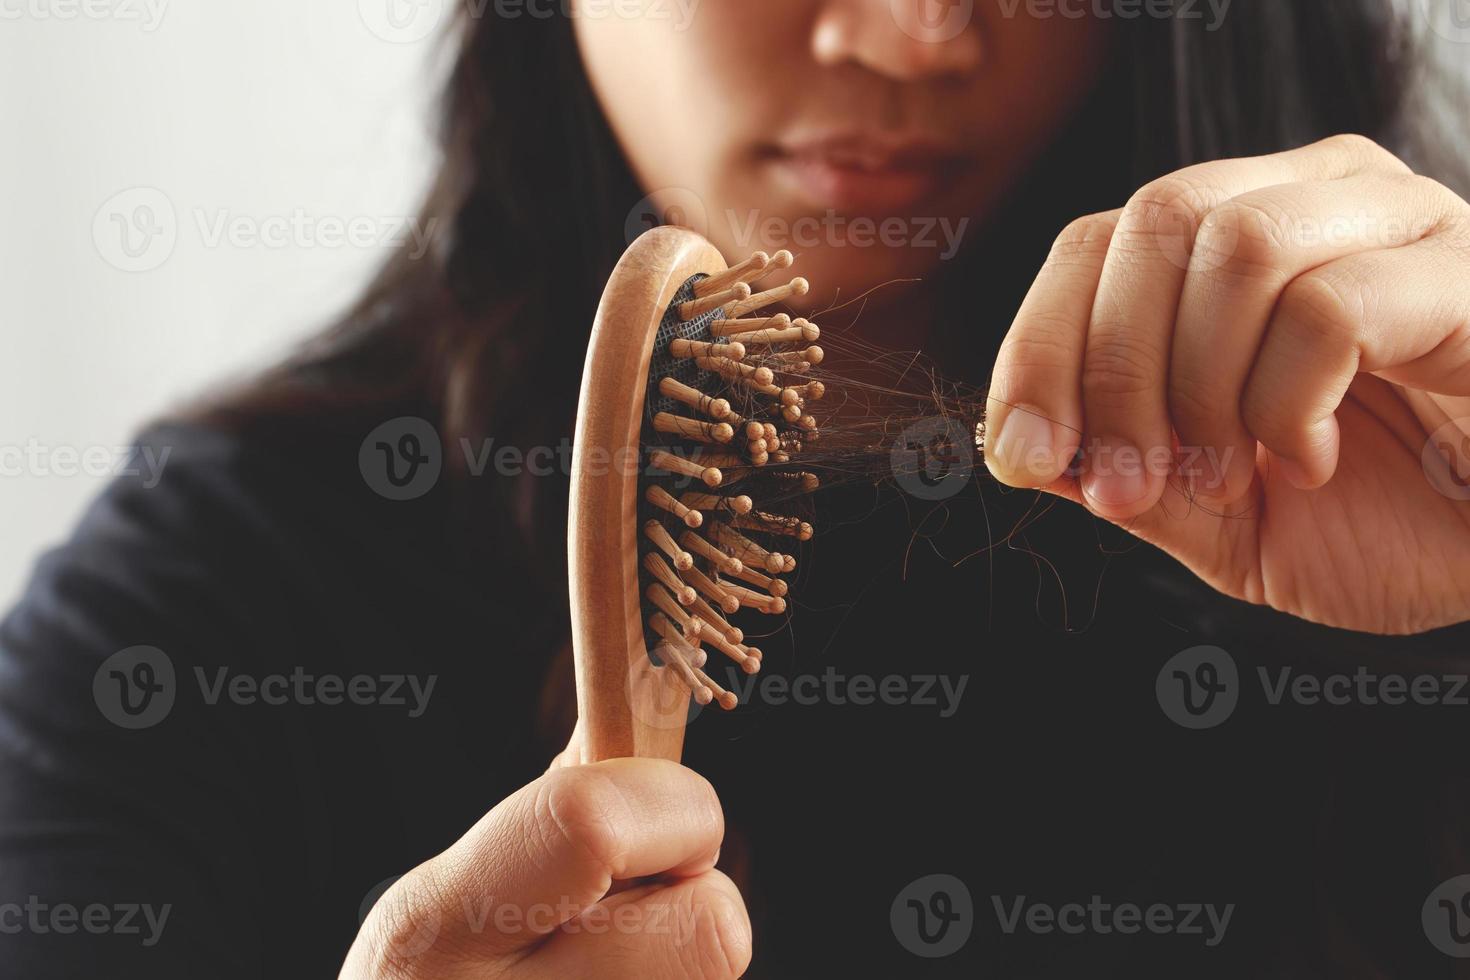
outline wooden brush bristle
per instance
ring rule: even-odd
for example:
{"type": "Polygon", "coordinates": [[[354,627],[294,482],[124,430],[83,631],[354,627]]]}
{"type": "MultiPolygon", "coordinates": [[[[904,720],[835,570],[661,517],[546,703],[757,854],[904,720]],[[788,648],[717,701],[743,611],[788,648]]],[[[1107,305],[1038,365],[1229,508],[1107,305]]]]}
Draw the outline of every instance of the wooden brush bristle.
{"type": "Polygon", "coordinates": [[[739,699],[715,681],[704,667],[706,643],[747,675],[761,669],[761,650],[745,645],[746,634],[733,620],[748,610],[771,616],[783,616],[789,607],[790,585],[780,577],[795,570],[796,558],[783,550],[813,537],[813,526],[796,514],[781,512],[821,485],[814,474],[787,467],[816,436],[816,422],[807,407],[827,394],[822,382],[785,383],[824,358],[817,325],[784,312],[758,312],[809,292],[809,283],[799,277],[754,293],[755,282],[792,265],[794,257],[784,250],[772,255],[760,252],[722,272],[690,281],[671,304],[653,354],[645,442],[643,554],[644,618],[654,655],[685,683],[698,703],[734,708],[739,699]]]}

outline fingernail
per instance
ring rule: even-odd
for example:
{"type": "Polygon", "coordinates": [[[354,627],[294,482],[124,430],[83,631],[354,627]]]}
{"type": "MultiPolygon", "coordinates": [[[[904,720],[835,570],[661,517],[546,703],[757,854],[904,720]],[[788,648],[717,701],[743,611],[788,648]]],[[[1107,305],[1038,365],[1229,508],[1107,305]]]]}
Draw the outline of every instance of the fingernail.
{"type": "Polygon", "coordinates": [[[1088,453],[1088,469],[1082,480],[1082,489],[1089,501],[1104,509],[1127,508],[1141,501],[1148,492],[1149,482],[1142,454],[1137,448],[1126,442],[1104,440],[1088,453]]]}
{"type": "Polygon", "coordinates": [[[1011,408],[1003,421],[1000,432],[995,436],[987,456],[998,464],[1004,476],[1033,480],[1047,478],[1055,468],[1055,448],[1053,444],[1053,427],[1047,416],[1039,410],[1029,406],[1018,405],[1011,408]]]}

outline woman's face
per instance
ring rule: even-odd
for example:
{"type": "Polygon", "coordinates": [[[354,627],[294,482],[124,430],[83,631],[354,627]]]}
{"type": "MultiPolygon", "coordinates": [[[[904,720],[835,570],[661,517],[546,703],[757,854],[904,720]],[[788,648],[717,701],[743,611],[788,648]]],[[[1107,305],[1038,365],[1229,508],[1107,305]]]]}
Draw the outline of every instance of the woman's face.
{"type": "Polygon", "coordinates": [[[808,305],[819,308],[895,278],[930,276],[953,253],[1096,80],[1105,47],[1103,24],[1091,18],[1038,17],[1020,0],[575,0],[575,31],[584,62],[607,117],[650,201],[643,212],[702,231],[732,262],[757,249],[788,248],[799,256],[797,271],[815,284],[808,305]]]}

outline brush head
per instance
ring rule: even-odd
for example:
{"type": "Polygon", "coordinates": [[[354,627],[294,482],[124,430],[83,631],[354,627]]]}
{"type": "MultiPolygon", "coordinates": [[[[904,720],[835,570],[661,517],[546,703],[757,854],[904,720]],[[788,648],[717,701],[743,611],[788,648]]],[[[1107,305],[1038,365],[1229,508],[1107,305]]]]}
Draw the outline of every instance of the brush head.
{"type": "MultiPolygon", "coordinates": [[[[574,442],[569,573],[579,706],[589,761],[631,755],[679,759],[690,700],[732,708],[739,702],[711,676],[731,670],[758,673],[763,657],[749,639],[780,627],[794,597],[784,577],[796,570],[799,546],[813,537],[809,497],[824,482],[892,482],[922,500],[936,501],[934,480],[940,479],[946,496],[965,486],[985,447],[985,391],[946,379],[918,352],[887,351],[839,329],[823,340],[821,327],[776,305],[810,293],[807,280],[774,274],[794,264],[790,252],[757,253],[732,268],[706,240],[687,230],[664,226],[642,235],[626,252],[609,281],[592,332],[574,442]],[[608,472],[607,459],[636,458],[636,472],[608,472]]],[[[826,312],[862,305],[867,293],[826,312]]]]}
{"type": "Polygon", "coordinates": [[[821,335],[816,325],[783,314],[744,316],[810,290],[800,277],[757,294],[750,285],[770,272],[792,265],[791,253],[783,251],[773,257],[760,252],[723,273],[694,275],[681,285],[657,326],[645,394],[646,416],[642,439],[647,464],[643,495],[647,641],[656,660],[672,668],[700,704],[716,703],[729,711],[739,700],[694,663],[706,642],[748,675],[760,671],[760,653],[744,643],[745,633],[730,620],[746,610],[777,617],[787,613],[789,585],[777,576],[794,571],[796,545],[813,537],[813,526],[801,518],[801,498],[818,488],[819,478],[796,468],[802,438],[813,438],[817,425],[806,406],[826,394],[824,385],[794,387],[804,367],[821,361],[821,348],[801,348],[821,335]],[[685,601],[680,589],[693,589],[695,601],[685,601]]]}
{"type": "Polygon", "coordinates": [[[574,441],[568,551],[572,637],[584,762],[628,756],[680,759],[690,700],[733,709],[738,700],[711,678],[711,654],[751,675],[760,669],[762,653],[747,642],[747,614],[785,615],[791,590],[778,576],[794,571],[796,546],[814,533],[796,503],[817,487],[817,477],[794,468],[793,458],[817,432],[810,408],[825,390],[800,376],[820,355],[801,349],[819,334],[816,327],[783,314],[745,317],[810,289],[800,278],[756,292],[757,281],[792,264],[790,253],[756,254],[732,269],[706,240],[685,229],[666,227],[646,232],[627,250],[608,281],[589,340],[574,441]]]}

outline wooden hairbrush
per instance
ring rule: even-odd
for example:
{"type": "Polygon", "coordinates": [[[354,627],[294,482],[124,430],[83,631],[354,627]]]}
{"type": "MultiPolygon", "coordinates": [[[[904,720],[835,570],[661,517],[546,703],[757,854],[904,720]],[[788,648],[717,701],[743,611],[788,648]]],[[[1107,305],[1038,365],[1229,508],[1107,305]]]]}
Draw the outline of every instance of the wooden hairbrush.
{"type": "Polygon", "coordinates": [[[660,226],[631,244],[609,279],[594,321],[583,377],[573,452],[569,531],[570,608],[579,714],[586,762],[618,757],[680,758],[690,698],[732,710],[739,700],[705,672],[709,655],[725,658],[751,675],[761,668],[761,654],[734,622],[750,611],[780,617],[787,609],[788,586],[779,576],[795,570],[794,545],[814,532],[792,507],[819,482],[792,465],[803,441],[817,439],[817,424],[806,408],[825,394],[824,384],[801,377],[823,358],[818,327],[804,320],[758,312],[809,290],[805,279],[756,288],[761,280],[793,264],[790,252],[757,253],[732,268],[702,236],[684,229],[660,226]]]}

